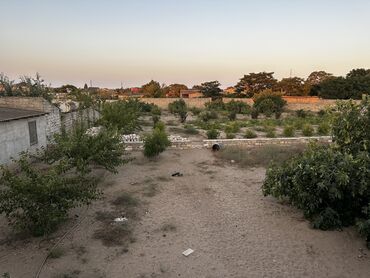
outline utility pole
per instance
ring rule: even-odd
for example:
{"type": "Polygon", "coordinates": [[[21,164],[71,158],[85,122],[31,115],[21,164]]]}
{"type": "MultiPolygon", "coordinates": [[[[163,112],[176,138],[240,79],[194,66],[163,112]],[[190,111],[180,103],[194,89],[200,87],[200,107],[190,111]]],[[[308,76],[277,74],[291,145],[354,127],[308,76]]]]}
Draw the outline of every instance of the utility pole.
{"type": "Polygon", "coordinates": [[[292,78],[292,69],[290,69],[290,78],[292,78]]]}

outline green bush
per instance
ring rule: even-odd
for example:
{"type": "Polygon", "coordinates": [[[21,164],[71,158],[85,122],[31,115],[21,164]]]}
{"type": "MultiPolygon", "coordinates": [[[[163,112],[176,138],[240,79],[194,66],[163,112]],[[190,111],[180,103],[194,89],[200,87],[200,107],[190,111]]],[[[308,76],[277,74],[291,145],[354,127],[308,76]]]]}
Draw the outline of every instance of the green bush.
{"type": "Polygon", "coordinates": [[[257,138],[257,134],[252,130],[251,129],[247,129],[244,135],[244,138],[250,139],[255,138],[257,138]]]}
{"type": "Polygon", "coordinates": [[[198,115],[202,112],[202,109],[201,108],[193,107],[191,108],[189,108],[189,112],[190,110],[193,114],[193,115],[197,116],[198,115]]]}
{"type": "Polygon", "coordinates": [[[236,112],[232,111],[228,113],[228,119],[232,121],[234,121],[236,118],[236,112]]]}
{"type": "Polygon", "coordinates": [[[286,105],[286,101],[282,99],[282,94],[277,92],[273,92],[272,90],[265,90],[253,96],[254,103],[253,107],[260,113],[262,113],[269,117],[274,113],[278,112],[282,112],[285,105],[286,105]]]}
{"type": "Polygon", "coordinates": [[[109,129],[105,129],[94,135],[89,135],[82,124],[78,124],[69,132],[64,130],[59,134],[55,134],[53,140],[53,144],[48,145],[39,155],[42,160],[48,164],[52,164],[58,161],[63,161],[68,164],[71,168],[75,168],[82,173],[86,173],[90,171],[91,165],[98,165],[103,167],[107,170],[113,172],[117,172],[117,167],[129,161],[122,156],[125,154],[124,147],[120,135],[115,130],[109,129]]]}
{"type": "Polygon", "coordinates": [[[200,134],[199,133],[199,131],[192,125],[188,124],[184,126],[185,129],[185,133],[192,135],[200,134]]]}
{"type": "Polygon", "coordinates": [[[161,117],[155,114],[152,115],[153,126],[155,126],[158,121],[159,123],[160,118],[161,117]]]}
{"type": "Polygon", "coordinates": [[[108,128],[112,128],[117,129],[121,132],[125,134],[129,134],[141,129],[139,120],[141,111],[141,105],[138,101],[130,99],[126,101],[119,101],[111,103],[105,103],[101,111],[101,117],[98,122],[102,125],[108,128]]]}
{"type": "Polygon", "coordinates": [[[308,124],[305,124],[302,128],[302,134],[305,136],[309,137],[313,135],[314,133],[314,127],[313,129],[312,125],[308,124]]]}
{"type": "Polygon", "coordinates": [[[234,139],[235,138],[235,134],[233,133],[226,133],[226,138],[229,139],[234,139]]]}
{"type": "Polygon", "coordinates": [[[251,107],[246,103],[245,102],[232,100],[232,101],[229,102],[225,104],[225,109],[230,112],[234,112],[236,114],[249,114],[251,111],[251,107]]]}
{"type": "Polygon", "coordinates": [[[276,136],[275,128],[271,127],[267,127],[269,128],[266,128],[266,137],[271,138],[275,138],[276,136]]]}
{"type": "Polygon", "coordinates": [[[181,99],[171,103],[168,105],[169,111],[173,114],[177,114],[180,118],[181,123],[183,123],[185,122],[188,115],[187,111],[188,111],[187,105],[183,99],[181,99]]]}
{"type": "Polygon", "coordinates": [[[370,156],[369,147],[370,135],[369,131],[370,119],[370,100],[364,100],[360,105],[351,102],[338,104],[334,112],[333,129],[333,146],[321,146],[313,145],[301,155],[287,161],[281,166],[272,165],[268,168],[263,186],[263,195],[271,195],[280,199],[286,199],[293,205],[303,210],[304,215],[312,222],[313,227],[327,230],[352,225],[356,223],[360,233],[366,238],[368,247],[370,247],[370,156]]]}
{"type": "Polygon", "coordinates": [[[297,110],[296,113],[297,117],[302,118],[306,118],[307,114],[307,112],[305,110],[301,109],[299,110],[297,110]]]}
{"type": "Polygon", "coordinates": [[[319,135],[328,135],[330,132],[330,124],[326,122],[321,122],[323,123],[320,123],[317,129],[318,136],[319,135]]]}
{"type": "Polygon", "coordinates": [[[145,156],[150,158],[153,157],[158,156],[161,152],[165,151],[167,147],[171,145],[171,143],[168,138],[166,133],[162,130],[158,128],[155,128],[152,133],[153,134],[147,135],[144,139],[144,150],[143,152],[145,156]]]}
{"type": "Polygon", "coordinates": [[[165,131],[165,124],[163,122],[159,121],[154,125],[154,129],[159,129],[161,131],[165,131]]]}
{"type": "Polygon", "coordinates": [[[45,169],[39,169],[29,163],[29,157],[24,155],[16,162],[18,167],[14,172],[6,167],[1,167],[0,186],[0,214],[4,213],[8,220],[10,225],[14,226],[17,230],[31,232],[34,236],[39,236],[53,232],[60,223],[67,218],[69,210],[77,206],[84,204],[88,204],[93,200],[97,198],[99,194],[94,180],[81,176],[76,176],[64,173],[69,169],[62,164],[45,169]]]}
{"type": "Polygon", "coordinates": [[[225,127],[224,131],[227,133],[236,133],[240,130],[240,126],[239,126],[238,122],[231,122],[230,124],[225,127]]]}
{"type": "Polygon", "coordinates": [[[295,130],[293,126],[285,126],[283,131],[283,135],[286,137],[294,137],[295,133],[295,130]]]}
{"type": "Polygon", "coordinates": [[[198,116],[201,121],[206,122],[207,122],[213,119],[218,119],[218,115],[217,112],[212,110],[213,111],[205,111],[201,112],[198,116]]]}
{"type": "Polygon", "coordinates": [[[218,111],[227,109],[225,107],[225,103],[221,100],[223,99],[216,99],[218,100],[214,100],[210,102],[207,102],[205,105],[205,106],[207,110],[216,110],[218,111]]]}
{"type": "Polygon", "coordinates": [[[258,119],[259,113],[257,109],[253,108],[251,111],[251,118],[254,119],[258,119]]]}
{"type": "Polygon", "coordinates": [[[210,139],[216,139],[218,138],[220,134],[218,130],[214,129],[211,129],[207,131],[207,138],[210,139]]]}

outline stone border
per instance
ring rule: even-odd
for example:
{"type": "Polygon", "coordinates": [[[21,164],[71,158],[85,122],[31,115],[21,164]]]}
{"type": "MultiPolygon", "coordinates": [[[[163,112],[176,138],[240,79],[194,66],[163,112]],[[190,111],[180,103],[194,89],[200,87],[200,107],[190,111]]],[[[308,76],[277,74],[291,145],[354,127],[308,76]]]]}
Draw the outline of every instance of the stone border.
{"type": "MultiPolygon", "coordinates": [[[[271,144],[282,145],[287,145],[297,143],[302,143],[306,144],[311,141],[315,141],[323,143],[331,143],[332,141],[331,136],[314,136],[312,137],[292,137],[270,138],[265,138],[243,139],[207,139],[199,141],[173,142],[169,149],[191,149],[212,148],[213,144],[218,144],[222,146],[241,146],[246,147],[259,146],[271,144]]],[[[143,150],[143,143],[137,142],[135,143],[126,143],[126,150],[130,151],[133,150],[143,150]]]]}

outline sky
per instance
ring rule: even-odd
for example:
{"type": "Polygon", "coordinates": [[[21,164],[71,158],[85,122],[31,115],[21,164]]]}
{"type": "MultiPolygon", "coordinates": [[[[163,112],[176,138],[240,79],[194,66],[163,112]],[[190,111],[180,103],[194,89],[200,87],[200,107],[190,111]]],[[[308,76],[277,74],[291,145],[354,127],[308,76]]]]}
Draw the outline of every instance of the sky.
{"type": "Polygon", "coordinates": [[[364,0],[185,0],[17,0],[0,0],[0,71],[14,80],[23,75],[33,75],[38,71],[49,85],[72,84],[80,86],[91,81],[93,86],[114,88],[125,87],[139,86],[153,79],[165,84],[183,83],[189,86],[207,81],[219,80],[223,87],[235,85],[242,76],[251,72],[272,71],[278,79],[292,75],[306,78],[309,73],[315,70],[324,70],[337,75],[344,75],[353,68],[370,68],[370,0],[364,0]]]}

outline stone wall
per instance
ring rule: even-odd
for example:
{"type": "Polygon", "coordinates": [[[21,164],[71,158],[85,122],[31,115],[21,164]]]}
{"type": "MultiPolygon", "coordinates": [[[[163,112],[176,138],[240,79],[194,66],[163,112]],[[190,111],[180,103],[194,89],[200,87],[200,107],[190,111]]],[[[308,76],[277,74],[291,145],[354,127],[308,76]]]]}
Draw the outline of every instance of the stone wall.
{"type": "MultiPolygon", "coordinates": [[[[140,101],[151,104],[154,104],[158,106],[162,109],[168,109],[168,105],[173,102],[177,100],[180,100],[181,98],[140,98],[140,101]]],[[[204,108],[206,103],[211,101],[211,98],[182,98],[184,100],[188,107],[204,108]]]]}
{"type": "Polygon", "coordinates": [[[6,122],[0,122],[0,164],[10,163],[11,157],[18,158],[20,153],[24,151],[34,152],[37,149],[47,144],[47,137],[46,130],[47,122],[46,115],[42,116],[24,119],[15,120],[6,122]],[[34,145],[30,146],[30,139],[28,123],[28,122],[32,121],[36,121],[38,143],[34,145]]]}
{"type": "MultiPolygon", "coordinates": [[[[286,109],[294,111],[302,109],[303,110],[309,110],[315,112],[324,109],[331,106],[335,104],[337,100],[326,99],[322,99],[317,97],[303,96],[282,96],[287,102],[286,109]]],[[[159,106],[162,109],[168,109],[168,104],[180,99],[181,98],[141,98],[140,101],[147,103],[152,103],[159,106]]],[[[204,108],[206,103],[211,101],[211,98],[183,98],[186,104],[190,107],[204,108]]],[[[246,103],[249,105],[253,105],[253,98],[222,98],[223,102],[227,103],[231,101],[241,101],[246,103]]]]}

